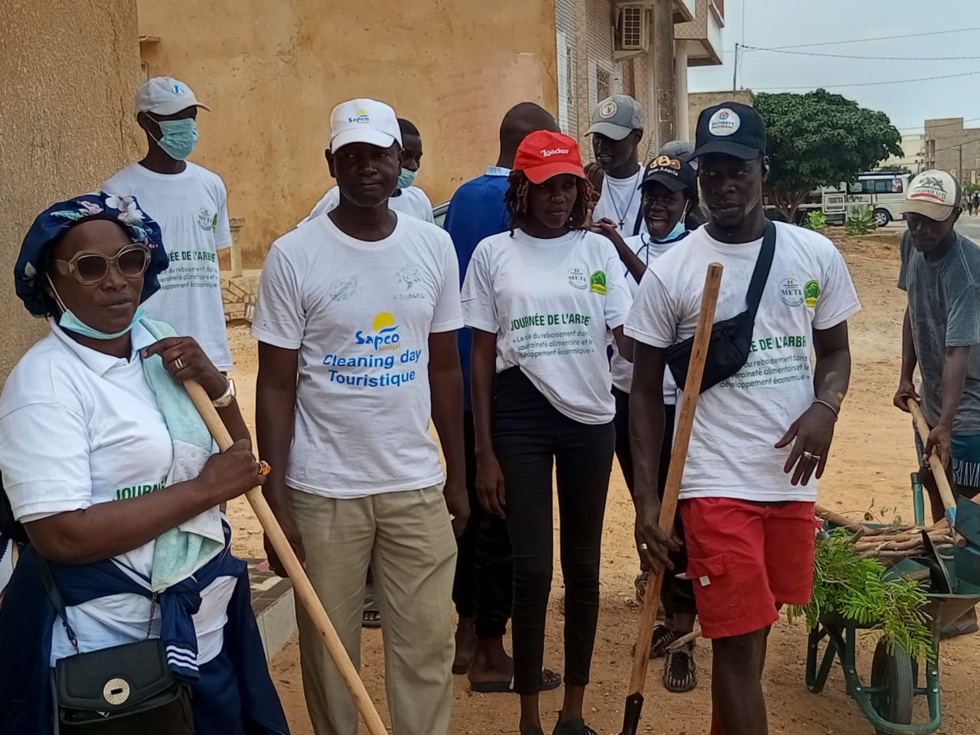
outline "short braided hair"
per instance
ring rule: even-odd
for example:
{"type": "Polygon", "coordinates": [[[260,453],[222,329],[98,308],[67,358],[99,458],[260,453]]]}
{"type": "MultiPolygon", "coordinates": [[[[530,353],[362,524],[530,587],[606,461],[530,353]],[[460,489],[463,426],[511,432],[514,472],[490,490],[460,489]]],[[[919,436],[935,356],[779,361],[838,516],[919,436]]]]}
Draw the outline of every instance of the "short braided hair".
{"type": "MultiPolygon", "coordinates": [[[[505,202],[509,216],[509,228],[512,234],[515,230],[523,228],[527,223],[530,216],[530,188],[532,184],[523,171],[516,170],[511,172],[508,178],[509,186],[505,194],[505,202]]],[[[588,180],[583,178],[577,178],[577,198],[568,222],[569,230],[583,229],[588,219],[594,205],[593,198],[593,188],[588,180]]]]}

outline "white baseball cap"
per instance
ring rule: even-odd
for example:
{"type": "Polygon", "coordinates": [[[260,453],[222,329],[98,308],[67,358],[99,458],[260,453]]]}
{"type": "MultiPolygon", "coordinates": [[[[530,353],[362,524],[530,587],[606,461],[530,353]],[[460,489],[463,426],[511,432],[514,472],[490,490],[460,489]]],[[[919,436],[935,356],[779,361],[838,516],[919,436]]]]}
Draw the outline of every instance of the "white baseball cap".
{"type": "Polygon", "coordinates": [[[191,107],[197,107],[210,112],[209,107],[199,102],[194,93],[186,84],[171,77],[152,77],[139,88],[136,97],[136,112],[147,112],[164,116],[172,115],[191,107]]]}
{"type": "Polygon", "coordinates": [[[330,149],[334,152],[351,143],[364,143],[387,149],[394,143],[402,144],[402,138],[395,111],[385,103],[370,99],[354,99],[337,105],[333,110],[331,116],[331,130],[330,149]]]}
{"type": "Polygon", "coordinates": [[[936,221],[947,221],[956,208],[962,207],[962,187],[957,179],[945,171],[939,170],[927,170],[914,177],[908,187],[902,209],[902,213],[917,213],[936,221]]]}

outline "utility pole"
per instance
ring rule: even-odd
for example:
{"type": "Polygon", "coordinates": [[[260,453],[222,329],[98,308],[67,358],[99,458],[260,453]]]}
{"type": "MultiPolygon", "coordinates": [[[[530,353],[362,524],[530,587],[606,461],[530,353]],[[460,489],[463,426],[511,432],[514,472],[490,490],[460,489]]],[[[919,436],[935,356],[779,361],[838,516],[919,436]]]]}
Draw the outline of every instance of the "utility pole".
{"type": "Polygon", "coordinates": [[[653,50],[655,95],[657,110],[657,122],[655,134],[657,151],[666,143],[675,139],[675,118],[676,114],[673,9],[673,0],[655,0],[653,15],[653,50]]]}
{"type": "Polygon", "coordinates": [[[964,181],[963,172],[963,143],[960,143],[958,147],[959,161],[959,165],[957,177],[960,181],[964,181]]]}
{"type": "Polygon", "coordinates": [[[740,45],[737,41],[735,44],[735,55],[734,64],[733,79],[733,83],[732,92],[737,91],[737,85],[738,71],[740,52],[740,45]]]}

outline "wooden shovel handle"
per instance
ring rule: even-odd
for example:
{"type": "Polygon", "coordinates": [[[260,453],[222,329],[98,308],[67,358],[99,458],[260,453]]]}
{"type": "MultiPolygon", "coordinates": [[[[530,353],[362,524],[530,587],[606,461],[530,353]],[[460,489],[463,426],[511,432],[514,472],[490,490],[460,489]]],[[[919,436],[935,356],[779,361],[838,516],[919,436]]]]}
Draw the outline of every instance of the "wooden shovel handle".
{"type": "MultiPolygon", "coordinates": [[[[939,456],[935,453],[931,453],[928,458],[944,507],[948,510],[956,507],[956,499],[948,480],[945,469],[939,456]]],[[[913,419],[914,424],[924,447],[928,442],[928,438],[931,430],[919,404],[911,397],[908,401],[908,407],[913,419]]]]}
{"type": "MultiPolygon", "coordinates": [[[[312,620],[324,643],[331,658],[338,669],[371,735],[389,735],[387,730],[303,567],[260,489],[256,487],[246,493],[246,497],[290,578],[296,596],[312,620]]],[[[184,385],[198,411],[208,427],[220,450],[224,451],[234,443],[232,438],[203,387],[194,381],[187,381],[184,385]]]]}
{"type": "MultiPolygon", "coordinates": [[[[693,426],[722,277],[723,267],[720,263],[711,263],[707,269],[699,316],[695,332],[690,361],[679,412],[659,520],[661,529],[669,536],[673,531],[680,487],[693,426]]],[[[649,651],[656,622],[656,609],[662,588],[665,570],[661,569],[648,583],[643,603],[640,625],[634,656],[629,692],[643,693],[649,661],[649,651]]]]}

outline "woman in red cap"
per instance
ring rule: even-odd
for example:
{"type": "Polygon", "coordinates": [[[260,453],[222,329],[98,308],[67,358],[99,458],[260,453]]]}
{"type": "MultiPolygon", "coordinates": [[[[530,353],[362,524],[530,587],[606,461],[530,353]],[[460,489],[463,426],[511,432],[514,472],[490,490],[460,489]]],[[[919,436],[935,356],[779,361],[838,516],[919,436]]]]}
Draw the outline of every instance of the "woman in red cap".
{"type": "Polygon", "coordinates": [[[530,134],[519,147],[506,196],[511,231],[485,239],[475,251],[465,279],[462,296],[465,323],[473,329],[472,384],[478,466],[477,491],[486,510],[507,519],[514,552],[514,600],[513,604],[514,688],[521,696],[520,735],[543,735],[539,712],[545,627],[553,560],[552,471],[556,465],[561,533],[561,560],[565,586],[565,696],[555,735],[595,735],[583,720],[583,697],[589,677],[599,606],[599,566],[603,517],[615,439],[613,423],[615,408],[606,349],[611,332],[622,351],[625,347],[622,327],[631,303],[617,252],[608,239],[585,229],[591,192],[575,139],[559,133],[543,131],[530,134]]]}

